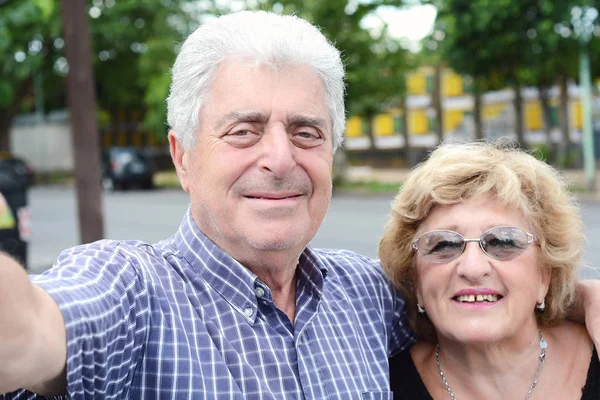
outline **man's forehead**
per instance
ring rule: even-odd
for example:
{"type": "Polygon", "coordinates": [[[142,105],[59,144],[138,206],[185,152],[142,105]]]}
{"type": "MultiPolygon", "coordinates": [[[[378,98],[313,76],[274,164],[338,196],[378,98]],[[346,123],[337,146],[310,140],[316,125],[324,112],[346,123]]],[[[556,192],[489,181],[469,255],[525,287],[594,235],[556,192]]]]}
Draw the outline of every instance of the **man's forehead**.
{"type": "Polygon", "coordinates": [[[288,66],[284,69],[278,69],[266,64],[262,64],[244,59],[229,59],[221,63],[217,69],[211,86],[207,94],[203,108],[208,107],[216,118],[213,128],[221,127],[231,122],[240,121],[267,123],[273,112],[279,110],[285,113],[284,118],[291,124],[302,124],[318,126],[327,131],[331,130],[332,121],[326,100],[324,84],[319,76],[311,67],[301,64],[288,66]],[[275,81],[270,77],[274,74],[283,81],[275,81]]]}

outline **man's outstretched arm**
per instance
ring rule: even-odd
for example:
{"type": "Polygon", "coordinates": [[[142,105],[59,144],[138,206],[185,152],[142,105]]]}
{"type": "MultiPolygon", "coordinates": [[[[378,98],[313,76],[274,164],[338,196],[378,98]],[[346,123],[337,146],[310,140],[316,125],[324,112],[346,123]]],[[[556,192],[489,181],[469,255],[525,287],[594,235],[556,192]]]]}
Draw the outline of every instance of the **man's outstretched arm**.
{"type": "Polygon", "coordinates": [[[36,393],[47,395],[66,394],[66,330],[63,318],[58,306],[49,294],[39,287],[31,283],[23,267],[4,253],[0,254],[0,394],[24,388],[36,393]]]}

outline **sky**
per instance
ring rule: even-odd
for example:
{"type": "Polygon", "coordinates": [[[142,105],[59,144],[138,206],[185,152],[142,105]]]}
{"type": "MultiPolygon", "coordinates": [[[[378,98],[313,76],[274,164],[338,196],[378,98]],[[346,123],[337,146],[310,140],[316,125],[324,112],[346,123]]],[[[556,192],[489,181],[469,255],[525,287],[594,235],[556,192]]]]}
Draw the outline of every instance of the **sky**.
{"type": "MultiPolygon", "coordinates": [[[[436,8],[432,5],[420,5],[418,0],[405,0],[408,4],[400,8],[389,6],[384,6],[380,7],[373,13],[364,18],[363,23],[363,27],[371,29],[375,32],[382,27],[384,23],[388,23],[388,30],[391,35],[401,41],[402,45],[412,51],[416,52],[420,50],[419,41],[431,32],[436,15],[436,8]]],[[[213,0],[219,8],[233,11],[237,11],[258,6],[260,2],[259,0],[213,0]]],[[[202,9],[203,4],[210,8],[212,5],[212,1],[197,1],[193,3],[196,8],[202,9]]],[[[348,2],[348,9],[350,9],[358,3],[369,1],[367,0],[352,0],[348,2]]],[[[277,12],[281,12],[281,10],[277,11],[276,6],[272,9],[277,12]]]]}
{"type": "Polygon", "coordinates": [[[400,9],[393,7],[381,7],[372,15],[366,17],[363,22],[364,26],[368,28],[375,29],[381,28],[384,22],[388,24],[388,30],[391,35],[396,38],[404,41],[406,47],[413,51],[418,51],[420,48],[418,41],[425,37],[431,32],[436,15],[436,9],[431,5],[414,5],[410,6],[406,6],[400,9]]]}

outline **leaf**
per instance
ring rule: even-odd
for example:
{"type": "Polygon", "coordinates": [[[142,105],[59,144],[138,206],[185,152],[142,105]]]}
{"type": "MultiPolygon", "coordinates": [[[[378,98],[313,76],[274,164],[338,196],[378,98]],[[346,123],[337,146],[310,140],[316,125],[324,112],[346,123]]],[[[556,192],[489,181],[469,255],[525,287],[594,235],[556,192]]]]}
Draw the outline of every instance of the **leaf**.
{"type": "Polygon", "coordinates": [[[52,0],[32,0],[39,9],[41,10],[43,19],[48,20],[53,13],[55,5],[55,2],[52,0]]]}

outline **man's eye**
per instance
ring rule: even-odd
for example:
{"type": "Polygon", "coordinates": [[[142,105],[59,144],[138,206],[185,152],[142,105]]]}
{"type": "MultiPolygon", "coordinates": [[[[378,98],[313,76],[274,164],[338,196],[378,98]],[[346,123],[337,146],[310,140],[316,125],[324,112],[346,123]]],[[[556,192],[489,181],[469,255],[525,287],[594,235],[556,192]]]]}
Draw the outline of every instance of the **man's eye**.
{"type": "Polygon", "coordinates": [[[320,144],[324,141],[323,136],[317,131],[313,129],[304,129],[300,130],[292,134],[292,140],[295,145],[299,147],[306,148],[314,147],[320,144]]]}
{"type": "Polygon", "coordinates": [[[296,135],[303,138],[311,139],[309,138],[319,138],[319,136],[313,133],[309,132],[300,132],[296,135]]]}
{"type": "Polygon", "coordinates": [[[260,134],[251,130],[247,129],[240,129],[236,130],[233,130],[230,132],[223,136],[223,140],[235,147],[248,147],[258,142],[260,138],[260,134]]]}

